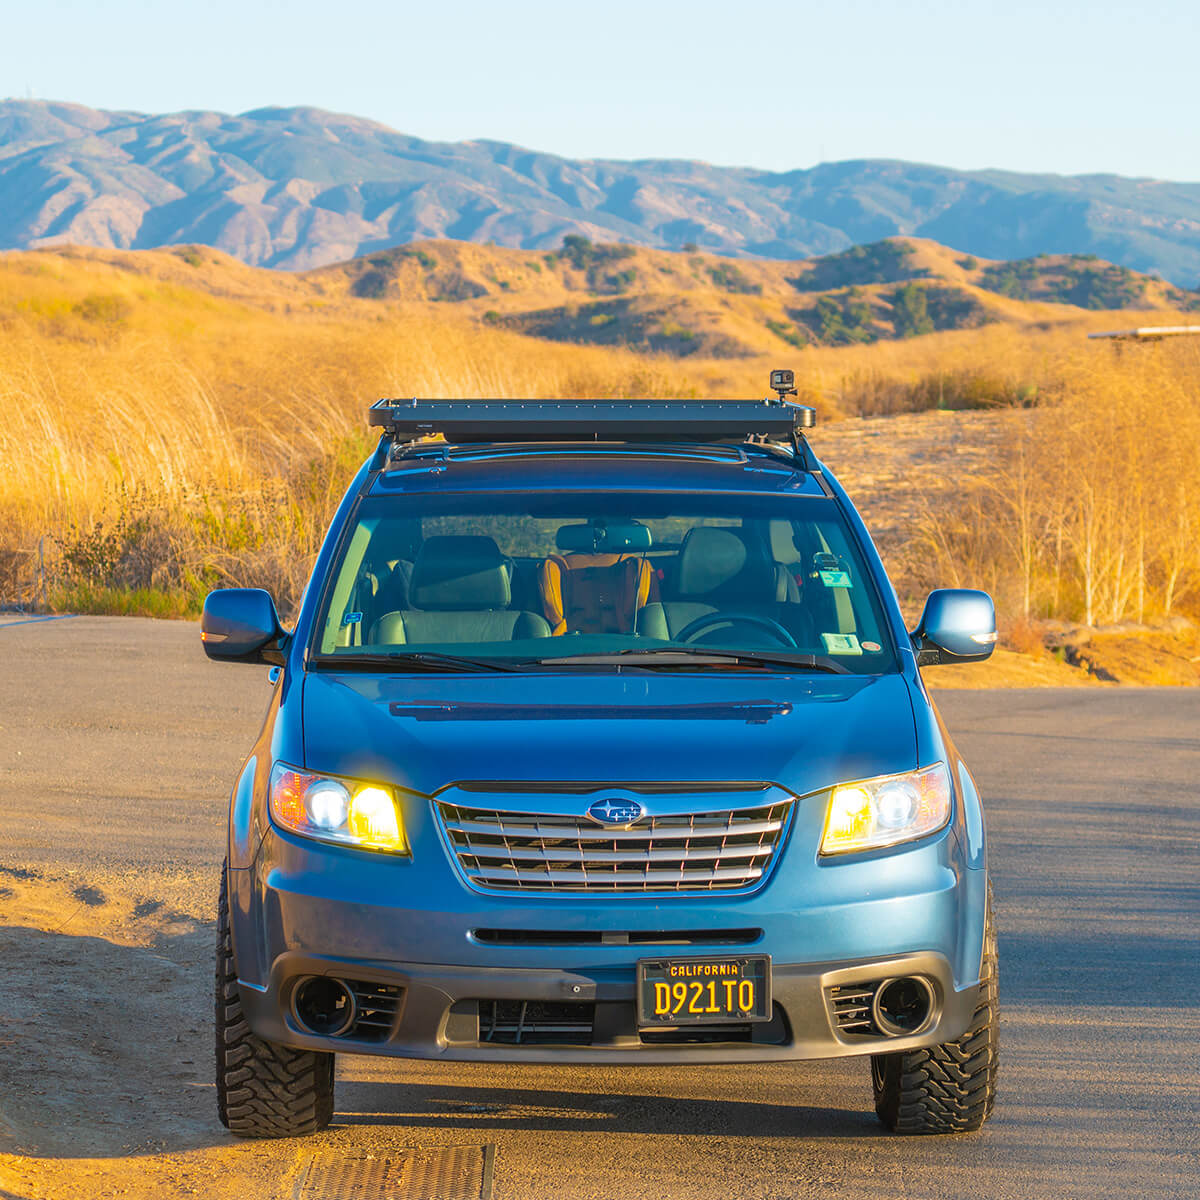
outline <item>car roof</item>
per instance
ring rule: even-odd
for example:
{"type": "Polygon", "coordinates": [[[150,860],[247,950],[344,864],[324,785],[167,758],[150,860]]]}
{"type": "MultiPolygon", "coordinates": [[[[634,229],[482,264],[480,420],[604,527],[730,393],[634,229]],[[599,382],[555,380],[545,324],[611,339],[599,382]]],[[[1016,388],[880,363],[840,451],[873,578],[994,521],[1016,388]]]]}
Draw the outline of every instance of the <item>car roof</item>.
{"type": "Polygon", "coordinates": [[[765,493],[821,497],[831,495],[822,477],[774,448],[755,445],[612,445],[580,443],[554,444],[477,444],[454,446],[430,441],[395,455],[372,477],[367,494],[379,496],[435,492],[558,491],[667,491],[765,493]]]}

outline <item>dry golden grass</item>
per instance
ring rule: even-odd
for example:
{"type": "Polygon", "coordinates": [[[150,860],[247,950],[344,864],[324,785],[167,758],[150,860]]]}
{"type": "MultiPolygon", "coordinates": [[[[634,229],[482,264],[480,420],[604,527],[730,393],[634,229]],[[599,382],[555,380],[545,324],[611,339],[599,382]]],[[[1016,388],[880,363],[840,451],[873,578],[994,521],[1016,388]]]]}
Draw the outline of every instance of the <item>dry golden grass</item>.
{"type": "Polygon", "coordinates": [[[1195,613],[1200,606],[1200,349],[1193,342],[1134,345],[1091,345],[1061,358],[1054,394],[1032,411],[997,415],[1011,424],[1006,447],[986,477],[963,489],[952,507],[929,515],[913,540],[912,557],[923,563],[930,579],[988,588],[1015,627],[1041,617],[1067,618],[1090,626],[1162,620],[1184,610],[1195,613]]]}
{"type": "Polygon", "coordinates": [[[298,290],[294,278],[237,266],[230,271],[229,296],[177,282],[173,254],[118,256],[143,268],[134,272],[95,252],[0,257],[0,451],[8,468],[0,478],[0,595],[30,588],[32,551],[47,536],[58,579],[75,583],[66,600],[103,607],[113,602],[106,590],[138,587],[186,593],[192,608],[205,585],[238,577],[274,585],[285,604],[296,597],[332,509],[368,445],[364,408],[379,395],[496,396],[742,394],[760,390],[765,368],[752,372],[744,363],[660,362],[628,352],[548,343],[488,327],[454,311],[342,301],[322,307],[298,290]],[[263,293],[254,304],[247,298],[246,275],[267,277],[263,293]]]}
{"type": "MultiPolygon", "coordinates": [[[[272,587],[285,607],[297,597],[334,505],[369,445],[364,409],[376,396],[729,396],[762,394],[769,367],[793,364],[803,393],[826,418],[915,408],[1036,404],[1033,434],[1015,422],[1012,455],[999,465],[991,490],[969,494],[961,510],[938,516],[913,539],[941,573],[992,586],[1021,614],[1091,615],[1170,612],[1196,590],[1195,466],[1200,456],[1194,401],[1200,366],[1179,347],[1135,347],[1119,360],[1082,336],[1122,318],[990,297],[1014,318],[978,329],[865,346],[796,350],[764,331],[751,358],[677,359],[534,339],[488,324],[476,310],[502,301],[498,295],[465,303],[354,299],[339,268],[297,276],[251,269],[211,250],[189,249],[132,254],[82,250],[0,255],[0,578],[0,600],[30,594],[35,549],[44,544],[59,604],[174,614],[195,610],[207,587],[232,580],[272,587]],[[1023,477],[1042,479],[1041,492],[1012,507],[1023,477]],[[1097,492],[1091,508],[1076,501],[1089,487],[1097,492]],[[1095,538],[1080,529],[1097,521],[1095,538]]],[[[573,281],[520,263],[520,254],[452,244],[434,249],[458,270],[526,272],[548,303],[573,281]]],[[[764,295],[723,296],[705,285],[703,260],[687,288],[712,310],[728,308],[731,329],[748,338],[749,313],[768,302],[767,284],[786,264],[738,264],[764,295]]],[[[688,256],[637,252],[663,289],[688,256]]]]}

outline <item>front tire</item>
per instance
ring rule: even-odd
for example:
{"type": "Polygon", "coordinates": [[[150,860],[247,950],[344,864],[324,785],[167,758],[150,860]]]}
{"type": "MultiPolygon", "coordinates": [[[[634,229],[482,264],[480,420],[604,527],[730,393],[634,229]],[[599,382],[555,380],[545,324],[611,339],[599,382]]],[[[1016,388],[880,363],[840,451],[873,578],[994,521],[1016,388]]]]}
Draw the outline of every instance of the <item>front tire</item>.
{"type": "Polygon", "coordinates": [[[327,1127],[333,1116],[334,1054],[294,1049],[263,1040],[250,1032],[240,1002],[229,920],[226,861],[222,866],[217,931],[215,1006],[216,1083],[219,1119],[234,1135],[249,1138],[291,1137],[315,1133],[327,1127]]]}
{"type": "Polygon", "coordinates": [[[931,1047],[892,1054],[872,1055],[871,1068],[876,1114],[891,1132],[902,1134],[940,1134],[978,1131],[991,1114],[995,1100],[998,1053],[998,958],[989,883],[979,997],[971,1026],[959,1039],[931,1047]]]}

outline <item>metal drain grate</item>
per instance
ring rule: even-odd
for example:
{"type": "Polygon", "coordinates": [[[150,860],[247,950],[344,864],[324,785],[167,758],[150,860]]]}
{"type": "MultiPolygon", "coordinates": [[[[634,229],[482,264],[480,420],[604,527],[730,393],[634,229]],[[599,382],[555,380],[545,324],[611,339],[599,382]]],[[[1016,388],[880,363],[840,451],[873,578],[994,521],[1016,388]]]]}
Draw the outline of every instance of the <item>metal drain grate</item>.
{"type": "Polygon", "coordinates": [[[408,1147],[387,1158],[341,1158],[311,1161],[298,1194],[298,1200],[491,1200],[495,1146],[408,1147]]]}

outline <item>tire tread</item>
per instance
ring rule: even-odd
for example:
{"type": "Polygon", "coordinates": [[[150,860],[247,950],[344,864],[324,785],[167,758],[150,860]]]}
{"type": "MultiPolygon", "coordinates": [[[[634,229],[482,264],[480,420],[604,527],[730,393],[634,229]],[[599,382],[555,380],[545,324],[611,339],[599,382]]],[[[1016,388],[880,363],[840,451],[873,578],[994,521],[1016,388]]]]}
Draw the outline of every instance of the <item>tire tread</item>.
{"type": "Polygon", "coordinates": [[[229,918],[227,887],[227,862],[222,867],[219,901],[215,977],[215,1047],[218,1114],[221,1121],[234,1135],[247,1138],[295,1137],[314,1133],[328,1127],[333,1115],[333,1054],[295,1049],[261,1039],[250,1030],[240,1003],[229,918]]]}
{"type": "Polygon", "coordinates": [[[970,1026],[959,1039],[930,1047],[872,1058],[876,1113],[887,1128],[899,1134],[939,1134],[978,1131],[992,1113],[995,1101],[998,1064],[998,959],[989,882],[984,946],[978,1001],[970,1026]]]}

